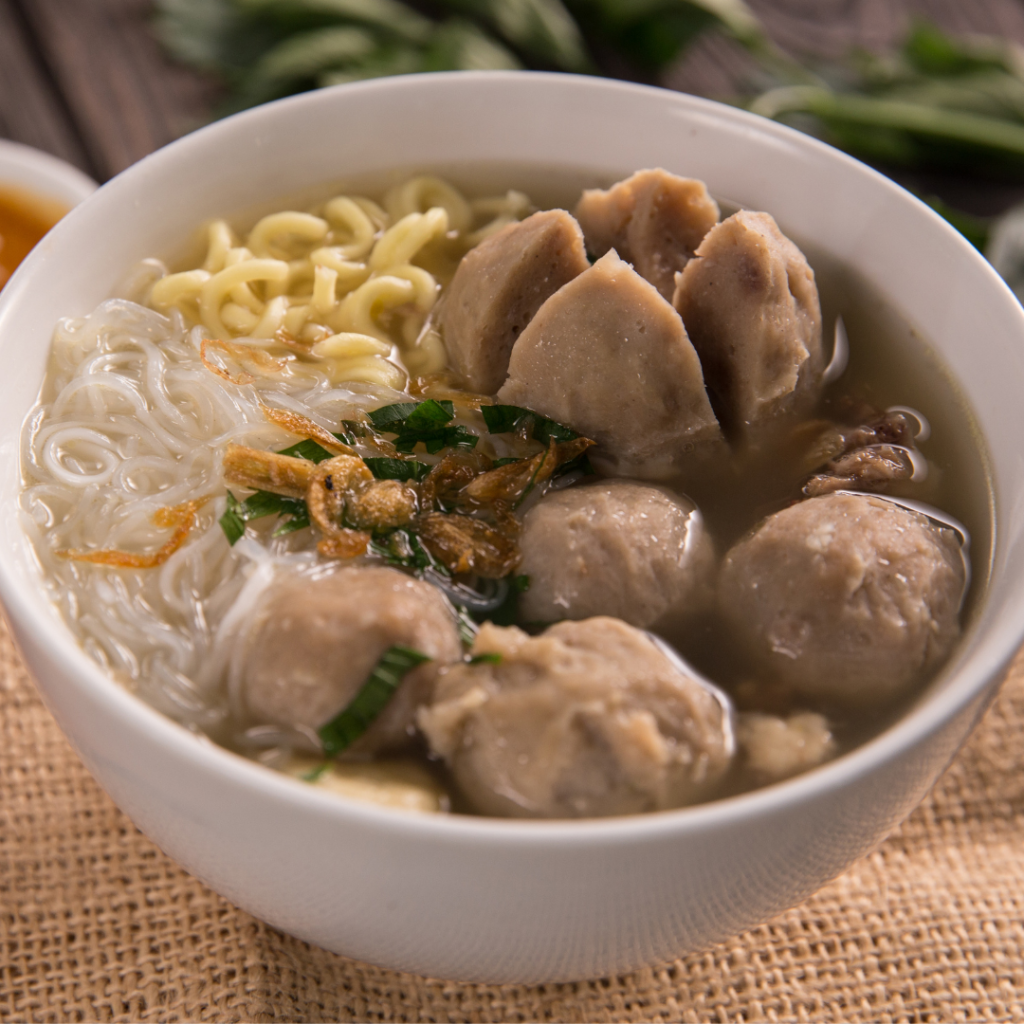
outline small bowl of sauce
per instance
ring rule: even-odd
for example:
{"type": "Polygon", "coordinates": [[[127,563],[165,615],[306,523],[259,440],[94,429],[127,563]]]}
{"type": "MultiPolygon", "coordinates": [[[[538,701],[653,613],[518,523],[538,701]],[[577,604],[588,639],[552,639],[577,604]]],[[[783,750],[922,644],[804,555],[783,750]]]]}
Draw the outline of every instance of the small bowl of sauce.
{"type": "Polygon", "coordinates": [[[73,166],[57,158],[27,146],[0,139],[0,289],[4,286],[17,267],[44,235],[74,206],[94,191],[97,186],[93,180],[73,166]]]}

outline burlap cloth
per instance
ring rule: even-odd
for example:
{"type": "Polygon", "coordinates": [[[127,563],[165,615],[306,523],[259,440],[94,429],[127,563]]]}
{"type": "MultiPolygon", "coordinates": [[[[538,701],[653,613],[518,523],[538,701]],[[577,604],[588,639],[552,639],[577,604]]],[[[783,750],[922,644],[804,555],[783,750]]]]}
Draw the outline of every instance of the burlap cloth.
{"type": "Polygon", "coordinates": [[[919,810],[876,851],[799,908],[719,946],[663,967],[596,982],[535,987],[464,985],[394,973],[344,959],[285,936],[239,910],[186,874],[137,831],[93,782],[49,718],[4,628],[0,635],[0,1016],[6,1021],[326,1021],[330,1020],[417,1021],[746,1021],[755,1020],[904,1021],[1024,1020],[1024,658],[1019,659],[1002,692],[967,747],[919,810]]]}

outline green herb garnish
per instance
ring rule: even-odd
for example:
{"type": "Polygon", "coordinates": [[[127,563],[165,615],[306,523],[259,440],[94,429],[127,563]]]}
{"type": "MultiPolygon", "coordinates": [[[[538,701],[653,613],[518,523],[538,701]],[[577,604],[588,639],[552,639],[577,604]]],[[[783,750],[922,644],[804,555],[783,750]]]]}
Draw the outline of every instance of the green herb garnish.
{"type": "Polygon", "coordinates": [[[582,436],[570,428],[525,408],[507,405],[481,406],[481,412],[490,433],[510,433],[518,431],[522,428],[529,429],[530,437],[546,445],[552,438],[558,443],[573,440],[582,436]]]}
{"type": "Polygon", "coordinates": [[[432,467],[416,460],[396,459],[380,457],[370,457],[362,459],[377,479],[392,479],[402,481],[420,481],[429,473],[432,467]]]}
{"type": "Polygon", "coordinates": [[[503,659],[502,654],[495,652],[486,652],[470,657],[468,661],[468,665],[485,664],[500,664],[503,659]]]}
{"type": "Polygon", "coordinates": [[[410,648],[400,645],[392,645],[382,656],[368,678],[348,706],[318,731],[326,756],[333,757],[344,751],[360,738],[384,709],[408,672],[422,663],[432,660],[429,656],[410,648]]]}
{"type": "Polygon", "coordinates": [[[397,435],[394,444],[397,450],[404,453],[412,452],[418,443],[423,443],[428,453],[435,454],[448,447],[475,447],[479,438],[462,425],[448,426],[454,415],[454,404],[450,401],[429,400],[421,403],[398,403],[382,407],[368,414],[375,428],[382,432],[397,435]]]}
{"type": "Polygon", "coordinates": [[[244,534],[246,522],[271,515],[288,517],[275,530],[273,536],[280,536],[310,526],[308,510],[305,501],[279,495],[264,491],[257,491],[241,502],[228,490],[227,495],[227,509],[218,522],[232,547],[244,534]]]}
{"type": "Polygon", "coordinates": [[[521,574],[514,577],[511,582],[514,589],[520,593],[525,592],[528,590],[531,584],[531,577],[526,574],[521,574]]]}
{"type": "MultiPolygon", "coordinates": [[[[579,433],[564,425],[525,408],[508,405],[481,406],[481,412],[490,434],[521,433],[543,444],[547,444],[552,440],[559,444],[580,438],[579,433]]],[[[585,453],[557,468],[554,475],[558,476],[579,469],[588,475],[594,472],[587,453],[585,453]]],[[[520,460],[512,458],[504,458],[495,461],[495,467],[520,460]]],[[[532,480],[519,502],[532,490],[533,484],[532,480]]]]}
{"type": "Polygon", "coordinates": [[[399,528],[380,535],[371,540],[368,550],[383,558],[389,564],[393,566],[422,571],[428,568],[432,568],[445,575],[449,575],[447,568],[435,559],[420,540],[418,534],[412,531],[399,528]]]}
{"type": "Polygon", "coordinates": [[[316,464],[333,457],[331,452],[324,448],[317,442],[310,438],[284,449],[280,450],[278,454],[296,458],[301,458],[316,464]]]}
{"type": "Polygon", "coordinates": [[[306,782],[314,783],[320,779],[330,768],[330,763],[325,760],[299,777],[306,782]]]}

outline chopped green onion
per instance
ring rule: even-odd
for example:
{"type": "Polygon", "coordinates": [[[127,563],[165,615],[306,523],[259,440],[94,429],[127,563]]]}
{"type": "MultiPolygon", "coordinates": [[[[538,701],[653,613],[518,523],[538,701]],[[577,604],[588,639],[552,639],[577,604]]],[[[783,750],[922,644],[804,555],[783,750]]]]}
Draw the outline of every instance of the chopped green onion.
{"type": "Polygon", "coordinates": [[[445,575],[450,575],[446,567],[434,558],[420,540],[416,533],[405,529],[396,529],[370,540],[369,551],[385,559],[389,565],[417,570],[432,568],[445,575]]]}
{"type": "Polygon", "coordinates": [[[301,775],[300,778],[305,781],[313,783],[319,780],[330,768],[330,762],[324,761],[318,765],[301,775]]]}
{"type": "Polygon", "coordinates": [[[220,526],[232,547],[245,533],[245,520],[239,513],[240,503],[230,491],[227,491],[227,509],[219,520],[220,526]]]}
{"type": "Polygon", "coordinates": [[[317,464],[332,457],[331,453],[314,440],[306,439],[279,452],[278,454],[307,460],[317,464]]]}
{"type": "Polygon", "coordinates": [[[228,490],[227,495],[227,509],[219,521],[225,535],[232,546],[245,534],[245,524],[249,521],[271,515],[286,516],[286,520],[274,531],[275,537],[310,526],[310,520],[306,503],[300,499],[291,498],[259,490],[241,502],[228,490]]]}
{"type": "Polygon", "coordinates": [[[494,652],[486,652],[471,657],[468,662],[469,665],[484,664],[500,664],[504,658],[500,653],[494,652]]]}
{"type": "Polygon", "coordinates": [[[514,577],[512,581],[512,585],[516,591],[521,593],[527,591],[531,584],[531,577],[526,574],[521,574],[514,577]]]}
{"type": "Polygon", "coordinates": [[[423,443],[429,453],[435,454],[448,447],[475,447],[479,438],[462,425],[447,426],[454,416],[454,404],[450,401],[429,400],[421,403],[396,403],[370,412],[369,416],[375,427],[383,432],[398,435],[394,443],[397,450],[403,453],[411,453],[419,443],[423,443]]]}
{"type": "Polygon", "coordinates": [[[454,404],[450,401],[439,402],[435,400],[428,400],[417,405],[407,417],[403,426],[403,432],[415,432],[419,433],[428,432],[441,428],[454,417],[454,404]]]}
{"type": "Polygon", "coordinates": [[[381,479],[393,479],[403,481],[420,481],[433,469],[430,465],[414,460],[385,458],[381,457],[368,457],[363,460],[376,478],[381,479]]]}
{"type": "Polygon", "coordinates": [[[344,751],[360,738],[385,708],[407,673],[422,663],[432,660],[429,656],[410,648],[400,645],[393,645],[384,652],[374,669],[348,706],[318,731],[326,756],[332,757],[344,751]]]}
{"type": "Polygon", "coordinates": [[[565,426],[525,408],[506,405],[481,406],[481,412],[490,434],[515,432],[522,426],[529,424],[532,438],[546,445],[552,437],[557,443],[573,440],[582,435],[565,426]]]}

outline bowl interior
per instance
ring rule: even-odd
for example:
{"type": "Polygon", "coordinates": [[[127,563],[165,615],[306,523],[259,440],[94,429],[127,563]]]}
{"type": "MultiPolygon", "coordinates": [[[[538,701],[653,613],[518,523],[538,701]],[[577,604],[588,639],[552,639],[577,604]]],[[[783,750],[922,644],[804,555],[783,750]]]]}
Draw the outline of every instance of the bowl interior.
{"type": "MultiPolygon", "coordinates": [[[[827,785],[828,772],[856,770],[857,758],[879,757],[932,728],[978,693],[1013,654],[1024,628],[1024,462],[1018,454],[1024,381],[1024,312],[978,252],[924,205],[876,173],[803,135],[722,105],[649,88],[570,76],[506,73],[462,73],[378,81],[300,96],[207,127],[144,160],[108,184],[52,231],[12,279],[0,300],[0,353],[6,371],[0,383],[0,497],[14,509],[20,489],[19,436],[42,380],[55,319],[89,313],[141,258],[179,253],[197,225],[210,218],[258,210],[284,198],[322,191],[333,181],[391,179],[413,169],[521,180],[514,168],[543,177],[606,182],[654,165],[705,181],[713,193],[747,207],[767,210],[794,235],[855,270],[910,321],[936,350],[970,402],[993,467],[996,535],[986,601],[952,663],[912,715],[871,745],[813,774],[825,781],[796,780],[788,786],[827,785]]],[[[0,596],[19,626],[52,646],[85,686],[114,689],[77,646],[45,596],[27,540],[13,515],[0,522],[0,596]]],[[[146,728],[169,742],[192,742],[171,722],[145,715],[146,728]]]]}

